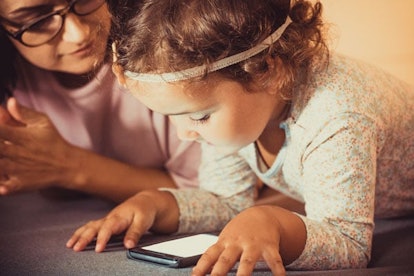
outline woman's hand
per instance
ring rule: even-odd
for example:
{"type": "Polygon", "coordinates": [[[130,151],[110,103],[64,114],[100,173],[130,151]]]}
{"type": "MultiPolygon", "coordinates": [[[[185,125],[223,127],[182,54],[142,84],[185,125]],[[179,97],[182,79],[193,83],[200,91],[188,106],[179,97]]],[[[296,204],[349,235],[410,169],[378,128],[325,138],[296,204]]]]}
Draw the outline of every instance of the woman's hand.
{"type": "Polygon", "coordinates": [[[124,239],[124,246],[127,248],[135,247],[143,234],[150,230],[160,233],[169,234],[177,231],[179,214],[177,203],[174,198],[169,192],[165,192],[154,190],[148,190],[137,194],[119,205],[115,208],[105,217],[98,220],[92,221],[77,229],[65,245],[75,251],[82,251],[96,236],[96,243],[95,252],[102,252],[112,235],[117,235],[126,231],[124,239]]]}
{"type": "Polygon", "coordinates": [[[306,232],[304,224],[299,217],[292,213],[279,207],[271,206],[256,206],[245,210],[228,223],[219,236],[217,243],[209,248],[202,256],[193,270],[193,275],[203,275],[210,273],[213,275],[226,275],[239,260],[237,275],[251,275],[257,261],[265,261],[274,275],[285,275],[284,263],[288,264],[299,256],[304,246],[306,238],[306,232]]]}
{"type": "Polygon", "coordinates": [[[15,98],[10,98],[7,104],[7,110],[0,106],[0,196],[20,191],[36,190],[44,188],[57,187],[95,195],[117,202],[121,202],[143,190],[161,187],[175,188],[176,185],[169,173],[162,169],[146,167],[139,167],[128,164],[100,155],[89,150],[74,146],[67,142],[59,133],[48,116],[18,104],[15,98]]]}
{"type": "Polygon", "coordinates": [[[15,99],[11,98],[7,103],[7,110],[2,108],[0,112],[1,116],[0,125],[0,177],[0,194],[3,195],[19,191],[33,190],[48,187],[60,181],[67,171],[65,166],[68,166],[68,157],[73,147],[62,138],[48,117],[43,114],[19,105],[15,99]]]}

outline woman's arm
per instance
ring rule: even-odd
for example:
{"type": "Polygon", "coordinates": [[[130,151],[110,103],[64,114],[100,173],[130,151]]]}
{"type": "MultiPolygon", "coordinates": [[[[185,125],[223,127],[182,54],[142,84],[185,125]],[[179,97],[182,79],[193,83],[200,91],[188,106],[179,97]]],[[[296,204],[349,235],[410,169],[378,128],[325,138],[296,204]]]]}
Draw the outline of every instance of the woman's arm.
{"type": "Polygon", "coordinates": [[[7,141],[6,143],[0,143],[0,172],[3,177],[0,181],[0,194],[4,195],[19,191],[34,190],[52,187],[59,187],[83,192],[103,197],[117,202],[121,202],[139,191],[163,187],[175,188],[177,186],[166,170],[138,167],[126,164],[71,145],[62,138],[50,120],[46,115],[18,105],[12,98],[8,103],[8,111],[2,109],[3,118],[0,124],[0,140],[7,141]]]}

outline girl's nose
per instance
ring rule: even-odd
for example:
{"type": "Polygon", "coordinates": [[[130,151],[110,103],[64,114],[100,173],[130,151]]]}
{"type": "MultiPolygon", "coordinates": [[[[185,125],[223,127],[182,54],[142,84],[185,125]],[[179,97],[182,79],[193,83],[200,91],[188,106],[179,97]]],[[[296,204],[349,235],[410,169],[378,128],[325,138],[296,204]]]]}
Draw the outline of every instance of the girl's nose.
{"type": "Polygon", "coordinates": [[[180,131],[178,128],[177,132],[177,136],[178,134],[179,139],[187,141],[194,141],[198,139],[200,135],[195,131],[190,130],[186,130],[180,131]]]}
{"type": "Polygon", "coordinates": [[[185,124],[181,125],[174,117],[170,116],[169,118],[171,122],[176,128],[177,132],[177,136],[182,140],[192,141],[196,140],[200,137],[199,133],[186,127],[185,124]]]}
{"type": "Polygon", "coordinates": [[[87,41],[90,35],[90,27],[86,24],[85,24],[80,21],[78,16],[72,13],[67,13],[62,32],[62,37],[64,41],[80,44],[87,41]]]}

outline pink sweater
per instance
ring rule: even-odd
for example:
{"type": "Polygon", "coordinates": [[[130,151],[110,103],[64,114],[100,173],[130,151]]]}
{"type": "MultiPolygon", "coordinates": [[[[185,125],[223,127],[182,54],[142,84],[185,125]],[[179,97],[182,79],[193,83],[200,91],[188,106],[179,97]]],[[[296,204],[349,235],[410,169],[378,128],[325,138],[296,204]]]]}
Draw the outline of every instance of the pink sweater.
{"type": "Polygon", "coordinates": [[[167,169],[179,187],[192,187],[197,185],[197,173],[200,156],[199,144],[180,141],[177,137],[175,129],[169,122],[168,118],[162,115],[154,113],[143,105],[124,89],[118,85],[109,65],[103,66],[93,80],[85,86],[78,89],[68,89],[60,85],[51,73],[22,61],[19,65],[19,79],[13,94],[21,104],[47,114],[53,122],[60,133],[69,143],[111,158],[133,165],[167,169]]]}

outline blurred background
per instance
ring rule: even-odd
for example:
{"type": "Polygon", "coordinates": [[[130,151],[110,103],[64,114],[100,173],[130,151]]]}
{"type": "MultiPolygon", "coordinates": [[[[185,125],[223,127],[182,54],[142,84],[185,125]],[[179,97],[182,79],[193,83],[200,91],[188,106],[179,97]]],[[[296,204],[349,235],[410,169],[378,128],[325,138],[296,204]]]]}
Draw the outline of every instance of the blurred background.
{"type": "Polygon", "coordinates": [[[324,18],[330,25],[330,30],[331,47],[339,52],[358,58],[379,66],[400,78],[414,85],[414,0],[320,0],[324,6],[324,18]]]}

